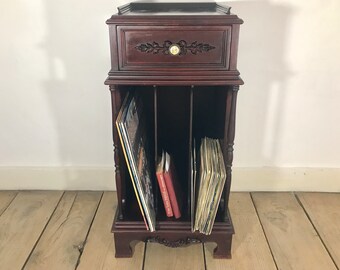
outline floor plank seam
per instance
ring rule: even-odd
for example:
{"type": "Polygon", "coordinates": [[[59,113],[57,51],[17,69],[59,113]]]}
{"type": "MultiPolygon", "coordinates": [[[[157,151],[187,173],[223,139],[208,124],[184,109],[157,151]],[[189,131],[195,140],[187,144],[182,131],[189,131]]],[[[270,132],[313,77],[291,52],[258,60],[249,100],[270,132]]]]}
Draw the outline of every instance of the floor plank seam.
{"type": "MultiPolygon", "coordinates": [[[[92,228],[93,223],[95,219],[99,208],[103,198],[104,192],[102,192],[100,199],[97,206],[94,214],[92,219],[88,230],[82,245],[82,248],[77,250],[79,250],[79,256],[75,266],[75,270],[76,270],[80,263],[82,255],[86,245],[87,241],[87,239],[92,228]]],[[[77,194],[78,196],[78,191],[77,194]]],[[[73,208],[73,205],[72,206],[73,208]]]]}
{"type": "Polygon", "coordinates": [[[276,268],[278,270],[279,268],[278,266],[275,258],[267,236],[263,225],[257,209],[251,192],[249,194],[253,205],[256,213],[256,215],[258,219],[263,233],[271,255],[276,268]]]}
{"type": "MultiPolygon", "coordinates": [[[[77,192],[73,199],[72,204],[68,212],[66,217],[62,223],[60,224],[56,230],[57,231],[64,226],[68,219],[72,209],[74,205],[78,195],[78,192],[77,192]]],[[[66,192],[65,193],[66,195],[66,192]]]]}
{"type": "Polygon", "coordinates": [[[80,191],[76,192],[76,194],[73,201],[71,206],[66,217],[64,221],[60,226],[61,228],[62,224],[63,224],[68,220],[70,213],[71,213],[73,208],[78,196],[79,192],[80,191]]]}
{"type": "Polygon", "coordinates": [[[328,254],[331,259],[337,270],[339,270],[339,268],[332,256],[327,246],[322,238],[308,213],[300,199],[298,195],[294,192],[294,195],[297,201],[303,210],[309,221],[313,227],[319,238],[321,242],[328,254]]]}
{"type": "Polygon", "coordinates": [[[147,247],[147,240],[144,245],[144,250],[143,259],[142,266],[142,270],[144,270],[145,266],[146,255],[147,247]]]}
{"type": "Polygon", "coordinates": [[[0,216],[4,213],[5,213],[8,208],[12,203],[17,196],[19,192],[16,192],[16,193],[13,197],[11,201],[9,203],[3,210],[0,214],[0,216]]]}
{"type": "Polygon", "coordinates": [[[40,240],[46,229],[55,212],[59,205],[65,193],[65,191],[64,190],[58,201],[49,218],[40,234],[32,248],[26,259],[24,264],[23,265],[21,269],[24,270],[31,256],[40,240]]]}
{"type": "Polygon", "coordinates": [[[205,270],[207,270],[206,255],[205,249],[205,245],[206,244],[202,243],[203,254],[204,262],[204,266],[205,270]]]}

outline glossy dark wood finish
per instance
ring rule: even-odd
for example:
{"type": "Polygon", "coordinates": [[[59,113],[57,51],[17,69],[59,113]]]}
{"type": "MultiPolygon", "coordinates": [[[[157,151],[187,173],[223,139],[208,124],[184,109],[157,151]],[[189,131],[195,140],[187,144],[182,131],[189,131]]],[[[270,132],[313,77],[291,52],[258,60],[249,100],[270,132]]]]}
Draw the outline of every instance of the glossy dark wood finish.
{"type": "Polygon", "coordinates": [[[169,3],[165,2],[161,3],[147,2],[134,2],[118,7],[118,15],[137,14],[141,14],[145,15],[149,13],[156,15],[163,12],[167,15],[175,13],[176,14],[184,14],[186,13],[191,15],[196,14],[201,15],[203,11],[204,13],[219,14],[230,14],[230,7],[224,3],[204,2],[192,3],[169,3]]]}
{"type": "MultiPolygon", "coordinates": [[[[157,164],[158,158],[158,123],[158,101],[158,90],[156,85],[153,86],[154,91],[154,95],[153,99],[154,105],[154,146],[154,160],[155,164],[157,164]]],[[[156,195],[155,198],[155,208],[156,214],[158,211],[158,201],[161,200],[161,197],[156,195]]],[[[155,185],[155,193],[158,194],[159,194],[159,189],[158,185],[155,185]]]]}
{"type": "MultiPolygon", "coordinates": [[[[234,145],[235,132],[236,110],[237,94],[240,86],[231,86],[228,92],[227,97],[227,103],[226,107],[227,109],[226,113],[225,132],[226,135],[224,141],[223,150],[224,158],[227,170],[227,176],[225,188],[224,193],[224,208],[227,209],[228,207],[230,190],[232,174],[232,168],[234,145]]],[[[225,216],[225,220],[229,217],[225,216]]]]}
{"type": "Polygon", "coordinates": [[[220,258],[229,258],[232,238],[234,231],[228,209],[235,130],[236,98],[238,88],[243,82],[237,69],[237,52],[239,28],[243,21],[236,16],[230,13],[230,8],[222,4],[210,3],[142,3],[138,2],[119,7],[119,13],[107,20],[110,34],[111,69],[105,83],[110,86],[112,101],[113,132],[118,200],[117,212],[112,229],[115,239],[116,257],[132,257],[130,243],[134,240],[157,242],[172,247],[204,242],[216,242],[217,246],[213,256],[220,258]],[[155,177],[152,179],[156,196],[156,213],[157,217],[156,232],[150,232],[146,230],[133,189],[122,152],[120,143],[114,123],[122,101],[127,92],[132,90],[141,92],[149,122],[150,138],[149,142],[153,155],[152,162],[154,166],[162,149],[169,151],[174,157],[179,180],[183,193],[182,217],[177,220],[166,216],[155,177]],[[190,193],[190,151],[194,138],[199,139],[205,136],[219,138],[222,144],[227,174],[227,180],[211,236],[191,232],[190,193]],[[181,53],[174,55],[169,54],[169,47],[172,43],[178,45],[181,53]]]}
{"type": "Polygon", "coordinates": [[[218,244],[214,251],[214,258],[231,258],[231,248],[232,236],[234,233],[234,229],[229,215],[229,211],[227,211],[227,219],[222,222],[215,222],[211,235],[205,235],[197,232],[193,233],[191,231],[191,225],[190,221],[182,221],[172,220],[171,222],[167,221],[161,221],[157,223],[156,232],[150,232],[146,230],[143,221],[132,221],[126,222],[120,221],[116,215],[113,225],[112,230],[114,233],[116,253],[116,258],[127,258],[133,256],[133,248],[131,245],[131,241],[137,240],[146,242],[149,241],[154,241],[154,239],[161,239],[164,241],[157,241],[161,244],[170,243],[166,246],[173,247],[178,247],[177,243],[184,243],[180,246],[184,246],[187,244],[192,244],[206,242],[214,242],[218,244]],[[193,241],[188,241],[189,238],[193,241]]]}
{"type": "Polygon", "coordinates": [[[231,38],[231,26],[184,26],[179,30],[177,26],[117,26],[118,39],[119,67],[120,70],[154,70],[159,71],[172,69],[175,71],[180,69],[187,70],[229,70],[229,61],[231,38]],[[168,47],[173,44],[177,44],[181,47],[181,51],[179,55],[170,55],[168,47]]]}
{"type": "Polygon", "coordinates": [[[113,15],[108,21],[111,46],[111,69],[105,84],[118,84],[129,85],[133,84],[154,85],[224,85],[228,84],[239,85],[243,83],[236,68],[237,60],[237,50],[239,26],[244,22],[234,14],[229,14],[228,8],[216,3],[183,3],[151,4],[134,3],[130,6],[122,7],[121,15],[113,15]],[[194,54],[188,53],[184,55],[172,56],[159,53],[155,54],[143,52],[135,48],[143,44],[157,42],[161,48],[166,40],[177,44],[182,40],[186,41],[189,46],[195,42],[209,45],[215,48],[205,52],[194,54]],[[159,13],[160,9],[164,11],[168,9],[174,12],[159,13]]]}
{"type": "Polygon", "coordinates": [[[117,85],[110,85],[111,96],[112,112],[112,120],[113,142],[114,157],[115,167],[115,175],[117,194],[118,206],[117,210],[118,218],[122,220],[124,216],[123,212],[124,213],[126,198],[125,186],[122,178],[123,178],[124,174],[121,170],[124,166],[122,154],[122,149],[119,140],[118,134],[115,123],[115,119],[117,118],[121,105],[121,93],[117,85]]]}

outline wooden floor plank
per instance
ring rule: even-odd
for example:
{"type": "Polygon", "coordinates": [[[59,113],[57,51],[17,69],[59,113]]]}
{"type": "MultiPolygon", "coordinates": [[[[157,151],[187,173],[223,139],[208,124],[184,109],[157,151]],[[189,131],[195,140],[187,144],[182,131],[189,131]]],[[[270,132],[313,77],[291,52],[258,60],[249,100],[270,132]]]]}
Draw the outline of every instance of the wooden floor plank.
{"type": "Polygon", "coordinates": [[[231,193],[229,203],[229,207],[235,230],[235,234],[233,238],[232,249],[232,259],[228,260],[213,259],[213,255],[212,254],[216,244],[212,243],[205,243],[205,253],[207,270],[220,270],[224,269],[237,270],[275,270],[276,267],[264,234],[249,193],[231,193]]]}
{"type": "Polygon", "coordinates": [[[59,201],[63,192],[56,191],[52,192],[42,191],[32,191],[30,192],[20,192],[0,217],[0,261],[1,269],[9,269],[14,270],[22,268],[33,247],[36,243],[59,201]]]}
{"type": "Polygon", "coordinates": [[[290,270],[300,270],[304,269],[313,270],[335,270],[336,268],[312,225],[305,214],[303,209],[299,204],[294,195],[290,193],[253,193],[253,199],[269,243],[277,265],[279,269],[290,270]]]}
{"type": "Polygon", "coordinates": [[[4,212],[15,197],[17,194],[17,192],[15,191],[0,191],[0,215],[4,212]]]}
{"type": "Polygon", "coordinates": [[[333,259],[340,269],[340,193],[299,193],[298,197],[303,205],[307,213],[314,225],[327,248],[333,259]]]}
{"type": "Polygon", "coordinates": [[[105,192],[101,202],[90,232],[85,245],[84,251],[80,259],[80,263],[77,270],[94,270],[92,269],[100,270],[123,269],[142,269],[143,265],[144,251],[144,242],[139,242],[135,247],[133,257],[128,259],[115,259],[115,248],[113,239],[113,235],[111,232],[112,223],[117,203],[117,197],[115,192],[105,192]]]}
{"type": "Polygon", "coordinates": [[[197,244],[186,247],[172,248],[161,245],[157,243],[147,243],[146,249],[144,270],[201,270],[205,269],[204,261],[203,248],[202,244],[197,244]]]}
{"type": "Polygon", "coordinates": [[[45,230],[29,259],[24,269],[34,270],[32,269],[67,270],[75,269],[85,240],[94,216],[101,198],[102,192],[65,192],[65,193],[45,230]]]}

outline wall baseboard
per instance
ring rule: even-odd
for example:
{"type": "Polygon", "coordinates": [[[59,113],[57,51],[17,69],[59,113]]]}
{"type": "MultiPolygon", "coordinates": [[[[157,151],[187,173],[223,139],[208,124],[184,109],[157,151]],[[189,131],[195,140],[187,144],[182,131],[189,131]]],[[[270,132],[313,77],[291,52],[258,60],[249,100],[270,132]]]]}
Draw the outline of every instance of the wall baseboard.
{"type": "Polygon", "coordinates": [[[114,170],[113,167],[0,167],[0,189],[5,190],[115,190],[114,170]]]}
{"type": "Polygon", "coordinates": [[[278,167],[264,167],[260,168],[233,168],[232,185],[231,189],[234,191],[299,191],[322,192],[340,192],[340,168],[300,168],[278,167]]]}
{"type": "MultiPolygon", "coordinates": [[[[0,190],[115,190],[114,171],[113,167],[0,167],[0,190]]],[[[237,168],[233,168],[232,191],[299,191],[340,192],[340,168],[291,168],[273,167],[237,168]]]]}

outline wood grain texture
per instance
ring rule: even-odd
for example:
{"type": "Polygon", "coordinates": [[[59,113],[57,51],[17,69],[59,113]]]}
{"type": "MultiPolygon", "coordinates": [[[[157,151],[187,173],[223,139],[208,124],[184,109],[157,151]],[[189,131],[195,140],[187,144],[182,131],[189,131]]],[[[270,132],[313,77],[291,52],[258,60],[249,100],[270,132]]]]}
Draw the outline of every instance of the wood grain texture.
{"type": "Polygon", "coordinates": [[[15,191],[0,191],[0,215],[5,211],[17,194],[17,192],[15,191]]]}
{"type": "MultiPolygon", "coordinates": [[[[0,209],[5,208],[0,218],[0,269],[75,269],[80,270],[143,269],[144,243],[140,242],[135,246],[134,258],[128,259],[115,259],[113,237],[110,231],[114,212],[117,202],[115,192],[105,192],[95,215],[102,192],[66,192],[63,197],[61,192],[40,191],[36,192],[0,192],[0,209]],[[78,266],[80,251],[94,216],[94,219],[78,266]]],[[[330,270],[337,269],[321,242],[316,232],[293,194],[283,193],[259,193],[253,195],[254,201],[278,267],[285,270],[314,269],[330,270]]],[[[205,244],[206,270],[276,269],[249,193],[231,193],[230,208],[236,232],[234,237],[231,260],[212,259],[213,242],[205,244]]],[[[312,193],[298,193],[298,197],[334,260],[338,265],[340,245],[339,237],[340,219],[340,194],[312,193]]],[[[189,270],[205,269],[202,244],[181,248],[168,248],[156,243],[147,243],[144,270],[191,269],[189,270]]]]}
{"type": "Polygon", "coordinates": [[[231,35],[231,31],[232,27],[230,25],[212,26],[183,26],[179,27],[163,26],[147,26],[137,25],[133,26],[117,25],[118,42],[119,70],[124,71],[142,71],[149,70],[158,71],[162,70],[178,72],[180,70],[186,71],[191,70],[202,70],[207,71],[228,70],[229,66],[231,35]],[[177,46],[179,54],[175,56],[171,54],[170,46],[177,46]]]}
{"type": "Polygon", "coordinates": [[[157,243],[147,243],[145,258],[144,270],[201,270],[205,269],[204,261],[203,248],[202,244],[197,244],[186,247],[174,248],[166,247],[157,243]]]}
{"type": "Polygon", "coordinates": [[[113,239],[113,235],[111,232],[111,227],[114,216],[115,209],[117,205],[117,197],[115,192],[105,192],[89,234],[87,240],[84,250],[80,259],[80,263],[77,270],[92,270],[131,269],[142,269],[144,254],[144,242],[139,242],[135,247],[134,256],[131,258],[125,259],[115,259],[115,248],[113,239]]]}
{"type": "Polygon", "coordinates": [[[24,269],[38,269],[61,270],[75,269],[88,232],[99,203],[101,198],[102,192],[66,192],[60,202],[50,221],[28,261],[24,269]]]}
{"type": "Polygon", "coordinates": [[[298,197],[319,234],[336,264],[340,268],[340,193],[298,193],[298,197]]]}
{"type": "Polygon", "coordinates": [[[30,192],[20,192],[0,217],[0,255],[1,269],[9,269],[14,270],[22,268],[26,260],[37,241],[43,230],[49,220],[63,193],[59,191],[50,192],[46,191],[34,191],[30,192]]]}
{"type": "Polygon", "coordinates": [[[254,202],[276,262],[278,269],[290,270],[298,270],[303,269],[314,270],[335,270],[336,268],[316,232],[293,194],[289,193],[253,193],[254,202]]]}
{"type": "Polygon", "coordinates": [[[233,239],[232,252],[232,259],[228,260],[223,260],[213,259],[212,253],[216,244],[212,243],[205,243],[205,254],[207,270],[220,270],[224,269],[239,270],[275,270],[276,267],[269,248],[249,193],[231,193],[230,198],[229,205],[235,229],[235,234],[233,239]]]}

